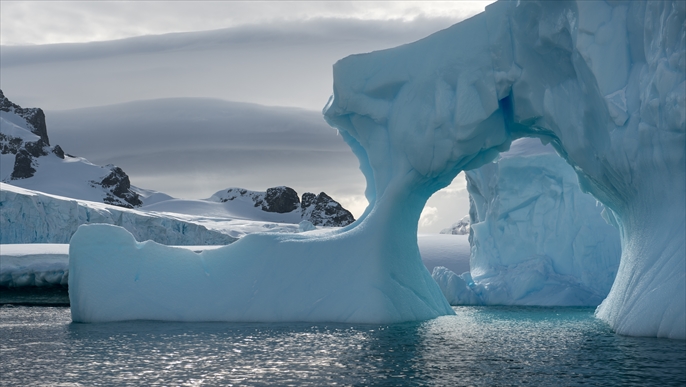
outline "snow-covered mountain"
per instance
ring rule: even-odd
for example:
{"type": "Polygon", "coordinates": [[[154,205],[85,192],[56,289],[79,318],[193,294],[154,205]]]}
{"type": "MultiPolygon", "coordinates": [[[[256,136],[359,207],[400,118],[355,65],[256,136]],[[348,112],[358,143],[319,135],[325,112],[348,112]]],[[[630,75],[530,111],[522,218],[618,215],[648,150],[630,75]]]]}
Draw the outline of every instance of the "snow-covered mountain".
{"type": "MultiPolygon", "coordinates": [[[[2,169],[1,180],[14,186],[64,197],[125,207],[193,216],[212,214],[215,218],[226,220],[237,219],[296,224],[304,220],[310,221],[314,226],[344,226],[353,222],[354,218],[349,212],[323,192],[318,195],[307,193],[303,194],[303,207],[296,192],[288,187],[269,188],[266,192],[231,189],[216,193],[212,198],[205,200],[191,200],[175,199],[163,193],[139,188],[131,185],[129,177],[122,169],[114,165],[98,166],[83,158],[66,154],[59,145],[50,146],[46,125],[45,114],[38,108],[24,109],[8,100],[0,90],[1,123],[0,142],[2,169]],[[242,197],[241,203],[248,199],[249,204],[219,205],[219,202],[231,201],[238,196],[242,197]]],[[[312,130],[292,128],[282,122],[276,129],[273,125],[260,128],[263,132],[277,134],[277,142],[299,141],[302,135],[312,136],[312,130]]],[[[31,238],[3,238],[6,244],[8,240],[40,242],[56,242],[55,238],[38,233],[31,238]]],[[[285,113],[297,116],[302,113],[291,109],[282,109],[285,113]]],[[[127,148],[126,144],[108,141],[108,145],[127,148]]],[[[168,242],[174,244],[184,243],[168,242]]]]}
{"type": "Polygon", "coordinates": [[[38,108],[22,108],[5,97],[4,93],[0,90],[0,181],[21,187],[73,198],[105,203],[122,207],[131,208],[141,206],[143,197],[154,193],[149,191],[137,190],[131,186],[128,175],[120,168],[113,165],[100,166],[92,164],[85,159],[65,153],[59,145],[51,146],[49,141],[44,112],[38,108]]]}
{"type": "Polygon", "coordinates": [[[253,203],[253,207],[258,208],[265,212],[283,214],[296,221],[308,221],[317,226],[327,226],[340,227],[349,225],[355,221],[351,213],[345,209],[337,202],[323,192],[318,195],[307,192],[302,195],[302,201],[300,200],[296,191],[289,187],[280,186],[267,189],[266,192],[251,191],[240,188],[232,188],[215,193],[209,200],[224,203],[237,201],[253,203]]]}
{"type": "MultiPolygon", "coordinates": [[[[282,185],[291,187],[300,192],[325,192],[339,201],[348,209],[352,202],[351,197],[360,197],[364,189],[364,179],[359,170],[357,160],[340,136],[323,121],[319,111],[259,105],[206,98],[167,98],[156,100],[140,100],[122,104],[58,111],[46,111],[51,139],[60,144],[69,146],[70,153],[84,157],[96,164],[115,164],[126,171],[135,186],[157,190],[178,198],[206,198],[218,191],[230,187],[242,187],[259,190],[282,185]]],[[[360,214],[364,208],[355,208],[360,214]]]]}
{"type": "Polygon", "coordinates": [[[439,234],[465,235],[469,235],[471,229],[470,225],[471,223],[469,215],[466,215],[460,220],[451,225],[451,227],[441,230],[439,234]]]}
{"type": "Polygon", "coordinates": [[[267,192],[258,192],[239,189],[231,189],[219,192],[210,199],[202,200],[168,199],[134,209],[123,208],[106,204],[53,195],[0,183],[0,206],[3,210],[0,216],[0,244],[33,243],[67,243],[78,227],[83,224],[102,223],[122,226],[142,241],[151,240],[168,245],[222,245],[231,243],[245,235],[260,232],[295,233],[312,230],[316,227],[338,227],[348,225],[354,221],[352,215],[324,193],[317,195],[305,193],[302,201],[309,204],[302,206],[295,191],[287,187],[270,188],[267,192]],[[306,220],[305,227],[299,225],[306,220]]]}

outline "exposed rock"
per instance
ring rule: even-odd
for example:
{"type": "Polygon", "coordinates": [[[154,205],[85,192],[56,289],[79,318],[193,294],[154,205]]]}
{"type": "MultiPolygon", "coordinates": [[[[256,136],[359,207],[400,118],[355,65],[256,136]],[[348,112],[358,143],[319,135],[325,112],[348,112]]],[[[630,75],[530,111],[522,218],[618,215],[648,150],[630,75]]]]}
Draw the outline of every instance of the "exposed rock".
{"type": "Polygon", "coordinates": [[[354,222],[355,220],[351,213],[322,191],[318,196],[311,193],[304,193],[302,198],[301,209],[301,219],[310,221],[313,225],[322,226],[330,226],[339,227],[346,226],[354,222]]]}
{"type": "Polygon", "coordinates": [[[305,193],[300,201],[296,191],[289,187],[282,186],[270,188],[265,192],[251,191],[240,188],[232,188],[215,193],[211,199],[221,202],[226,202],[242,198],[251,200],[255,206],[267,212],[288,213],[295,211],[300,211],[300,220],[309,222],[314,226],[343,227],[356,221],[351,213],[344,208],[337,202],[323,192],[318,195],[311,193],[305,193]]]}
{"type": "Polygon", "coordinates": [[[22,138],[13,137],[0,132],[0,154],[15,154],[22,148],[23,142],[22,138]]]}
{"type": "Polygon", "coordinates": [[[16,154],[14,166],[14,169],[11,175],[11,180],[20,179],[24,179],[32,177],[37,170],[33,167],[33,159],[30,153],[25,149],[20,149],[16,154]]]}
{"type": "Polygon", "coordinates": [[[267,212],[286,213],[296,210],[299,206],[300,202],[296,191],[289,187],[281,186],[280,187],[268,188],[262,204],[262,209],[267,212]]]}
{"type": "MultiPolygon", "coordinates": [[[[63,159],[65,158],[65,154],[61,147],[58,145],[56,145],[53,149],[53,153],[61,159],[63,159]]],[[[69,156],[72,157],[74,156],[69,156]]]]}
{"type": "MultiPolygon", "coordinates": [[[[64,161],[65,156],[72,158],[76,158],[65,153],[59,145],[50,146],[47,131],[44,112],[38,108],[23,108],[9,101],[0,89],[0,110],[3,114],[3,126],[0,135],[0,153],[4,155],[9,154],[15,155],[14,167],[11,174],[2,177],[3,181],[19,180],[32,178],[40,167],[42,157],[53,155],[64,161]]],[[[82,159],[77,161],[86,163],[96,170],[95,176],[109,172],[103,179],[91,180],[94,176],[87,177],[82,180],[85,190],[95,188],[104,190],[104,203],[130,208],[139,207],[142,203],[139,194],[131,189],[129,178],[121,168],[111,165],[104,168],[93,165],[82,159]]],[[[46,159],[49,163],[55,161],[46,159]]]]}
{"type": "Polygon", "coordinates": [[[440,234],[465,235],[469,235],[471,227],[470,226],[470,216],[466,215],[459,221],[455,223],[450,227],[444,229],[440,231],[440,234]]]}
{"type": "Polygon", "coordinates": [[[129,208],[133,208],[142,205],[139,194],[131,190],[130,180],[127,174],[120,168],[112,165],[108,165],[112,172],[108,175],[100,182],[91,181],[91,183],[95,185],[100,185],[109,191],[107,195],[104,199],[104,202],[108,204],[129,208]]]}
{"type": "Polygon", "coordinates": [[[0,92],[0,111],[15,113],[26,120],[32,133],[40,137],[40,138],[46,147],[50,145],[48,137],[44,112],[39,108],[22,108],[18,105],[13,103],[5,97],[1,89],[0,92]]]}
{"type": "Polygon", "coordinates": [[[50,154],[46,149],[50,147],[44,144],[43,140],[39,140],[35,142],[29,142],[25,143],[24,148],[32,157],[36,158],[50,154]]]}

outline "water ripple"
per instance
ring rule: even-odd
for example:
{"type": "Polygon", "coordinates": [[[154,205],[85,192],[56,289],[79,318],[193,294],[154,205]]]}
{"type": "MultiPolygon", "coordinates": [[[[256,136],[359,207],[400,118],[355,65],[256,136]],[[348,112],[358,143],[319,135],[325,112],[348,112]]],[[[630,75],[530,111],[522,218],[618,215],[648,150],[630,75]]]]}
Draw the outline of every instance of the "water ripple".
{"type": "Polygon", "coordinates": [[[166,323],[144,321],[101,324],[72,324],[68,308],[30,307],[1,307],[0,312],[0,386],[18,385],[217,386],[322,386],[326,385],[365,386],[498,386],[521,385],[549,386],[556,385],[641,386],[645,385],[686,386],[686,341],[624,337],[612,333],[606,325],[593,318],[593,309],[569,308],[455,307],[456,316],[446,316],[426,322],[388,325],[312,324],[166,323]]]}

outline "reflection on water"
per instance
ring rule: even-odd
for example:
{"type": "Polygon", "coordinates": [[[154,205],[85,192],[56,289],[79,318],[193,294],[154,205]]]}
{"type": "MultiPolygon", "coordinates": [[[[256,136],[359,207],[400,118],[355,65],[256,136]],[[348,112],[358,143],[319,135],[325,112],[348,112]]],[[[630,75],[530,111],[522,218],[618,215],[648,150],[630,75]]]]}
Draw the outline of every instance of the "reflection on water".
{"type": "Polygon", "coordinates": [[[336,385],[437,385],[537,385],[637,385],[686,386],[686,341],[624,337],[613,334],[605,324],[593,318],[593,310],[588,308],[569,308],[455,307],[457,316],[448,316],[425,322],[388,325],[213,323],[180,323],[136,322],[97,324],[72,324],[68,308],[28,307],[1,307],[0,317],[0,385],[62,384],[67,385],[311,385],[315,386],[336,385]]]}

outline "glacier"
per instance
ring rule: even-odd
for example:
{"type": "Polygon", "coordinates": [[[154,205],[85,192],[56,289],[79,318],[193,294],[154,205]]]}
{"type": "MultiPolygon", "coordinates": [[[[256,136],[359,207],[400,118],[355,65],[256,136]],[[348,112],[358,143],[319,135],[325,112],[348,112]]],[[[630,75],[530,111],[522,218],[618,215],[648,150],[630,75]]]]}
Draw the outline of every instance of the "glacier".
{"type": "Polygon", "coordinates": [[[542,145],[539,139],[523,138],[513,142],[509,151],[501,154],[496,161],[466,172],[467,185],[470,195],[470,232],[471,259],[469,272],[452,272],[440,269],[432,273],[450,304],[565,306],[598,306],[609,292],[616,275],[621,254],[619,231],[603,219],[602,212],[606,209],[591,196],[581,192],[574,169],[556,154],[551,145],[542,145]]]}
{"type": "Polygon", "coordinates": [[[0,244],[47,243],[68,243],[80,225],[94,223],[111,224],[123,227],[141,240],[150,240],[171,245],[217,245],[228,244],[236,241],[237,237],[217,230],[209,229],[204,225],[177,218],[168,214],[140,211],[107,204],[58,196],[14,186],[0,182],[0,244]]]}
{"type": "Polygon", "coordinates": [[[436,191],[447,186],[460,171],[474,169],[493,160],[519,137],[537,137],[549,143],[576,171],[582,190],[592,193],[608,210],[606,217],[619,226],[622,254],[616,280],[596,314],[620,334],[686,339],[686,199],[685,146],[686,3],[680,2],[501,1],[488,6],[485,12],[416,42],[391,49],[346,57],[334,65],[334,95],[324,110],[325,119],[336,128],[358,158],[367,183],[366,196],[370,204],[354,224],[326,234],[252,234],[228,246],[196,257],[161,245],[139,243],[123,229],[104,225],[81,226],[71,239],[69,284],[73,320],[82,322],[133,319],[180,320],[394,322],[425,319],[454,313],[421,261],[417,246],[417,223],[425,202],[436,191]],[[107,277],[105,283],[93,279],[107,277]]]}

